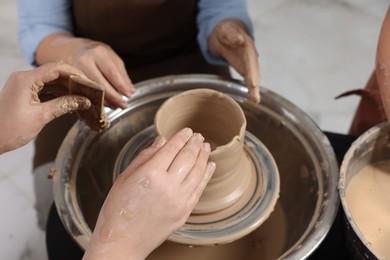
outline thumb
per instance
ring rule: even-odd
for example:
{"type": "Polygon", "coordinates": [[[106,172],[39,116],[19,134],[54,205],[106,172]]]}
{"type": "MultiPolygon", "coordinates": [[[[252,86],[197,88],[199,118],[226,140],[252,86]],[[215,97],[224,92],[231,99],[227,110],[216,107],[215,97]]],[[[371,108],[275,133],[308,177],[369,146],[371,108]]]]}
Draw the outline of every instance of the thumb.
{"type": "Polygon", "coordinates": [[[219,28],[219,32],[218,37],[221,43],[227,46],[234,48],[241,46],[245,43],[245,38],[240,28],[232,23],[222,23],[219,28]]]}
{"type": "Polygon", "coordinates": [[[78,110],[85,110],[91,107],[91,102],[88,98],[80,96],[72,95],[68,95],[66,96],[62,96],[43,103],[41,103],[44,113],[44,119],[45,123],[48,123],[54,119],[68,113],[78,110]]]}

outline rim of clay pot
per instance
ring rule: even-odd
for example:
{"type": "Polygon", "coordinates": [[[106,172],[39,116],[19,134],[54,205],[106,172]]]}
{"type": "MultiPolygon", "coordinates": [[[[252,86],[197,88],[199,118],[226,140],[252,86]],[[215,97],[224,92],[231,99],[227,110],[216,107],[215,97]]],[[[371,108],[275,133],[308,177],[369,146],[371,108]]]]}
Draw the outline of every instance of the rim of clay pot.
{"type": "MultiPolygon", "coordinates": [[[[171,97],[162,104],[160,108],[156,113],[154,123],[156,130],[160,135],[159,131],[162,127],[162,120],[161,115],[163,111],[162,109],[171,106],[179,98],[184,98],[188,96],[201,94],[209,96],[214,95],[218,98],[220,98],[229,103],[235,111],[234,112],[240,114],[236,116],[242,117],[242,121],[238,130],[236,135],[230,137],[230,141],[220,145],[211,151],[211,156],[216,155],[228,147],[235,143],[235,139],[245,135],[246,123],[245,116],[241,108],[237,102],[229,96],[222,93],[213,89],[201,88],[194,89],[188,90],[171,97]]],[[[166,137],[170,139],[170,136],[166,137]]]]}
{"type": "MultiPolygon", "coordinates": [[[[363,158],[366,157],[368,163],[375,147],[375,143],[378,138],[384,138],[388,141],[388,136],[390,132],[390,126],[388,122],[383,122],[369,129],[356,139],[352,144],[345,155],[340,168],[340,174],[338,186],[341,202],[346,218],[347,232],[349,232],[347,236],[353,248],[350,248],[350,253],[365,259],[374,259],[372,258],[381,259],[375,255],[374,251],[371,245],[361,232],[356,223],[347,203],[346,192],[348,184],[348,179],[351,178],[349,173],[350,166],[353,165],[355,159],[363,158]]],[[[352,174],[358,173],[356,172],[352,174]]]]}
{"type": "MultiPolygon", "coordinates": [[[[85,250],[92,232],[80,207],[76,184],[79,178],[78,171],[82,155],[88,147],[90,143],[105,134],[116,136],[115,123],[121,122],[121,116],[131,111],[136,118],[142,120],[137,113],[137,109],[145,107],[147,113],[153,113],[153,107],[168,97],[186,90],[196,88],[200,85],[209,86],[227,93],[248,110],[243,111],[250,116],[251,110],[267,114],[272,122],[277,122],[286,128],[293,138],[297,140],[301,146],[310,163],[314,163],[315,178],[314,183],[319,186],[317,194],[314,198],[315,207],[308,217],[308,224],[301,227],[298,236],[294,236],[285,246],[278,259],[303,259],[308,257],[320,244],[328,232],[336,215],[339,203],[339,198],[337,190],[338,170],[334,152],[328,139],[311,118],[300,109],[289,101],[264,87],[260,88],[262,99],[261,104],[254,104],[247,99],[248,90],[242,82],[212,75],[196,74],[188,74],[177,76],[167,76],[144,81],[136,84],[137,88],[136,92],[128,102],[128,107],[124,110],[114,110],[106,109],[110,121],[114,124],[107,130],[100,133],[93,133],[83,122],[77,122],[70,130],[65,138],[57,155],[55,163],[56,173],[53,178],[55,204],[59,215],[67,231],[80,246],[85,250]]],[[[136,127],[128,130],[135,132],[142,130],[136,127]]],[[[140,121],[143,125],[147,125],[149,121],[140,121]]]]}

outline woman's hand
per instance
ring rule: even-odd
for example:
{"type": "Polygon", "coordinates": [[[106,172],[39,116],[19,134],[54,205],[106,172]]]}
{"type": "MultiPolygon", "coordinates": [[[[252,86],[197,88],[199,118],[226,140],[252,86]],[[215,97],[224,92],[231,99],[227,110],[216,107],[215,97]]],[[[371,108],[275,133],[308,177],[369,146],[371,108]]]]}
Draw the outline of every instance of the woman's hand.
{"type": "Polygon", "coordinates": [[[135,90],[133,85],[128,75],[123,62],[121,58],[115,53],[113,49],[104,43],[83,38],[78,38],[68,34],[62,33],[55,33],[45,38],[38,47],[36,55],[36,60],[38,64],[43,64],[48,62],[61,60],[83,71],[89,79],[105,87],[106,105],[113,108],[120,107],[125,108],[127,103],[123,101],[121,94],[131,97],[135,90]]]}
{"type": "Polygon", "coordinates": [[[210,152],[210,147],[209,143],[203,143],[204,139],[200,134],[193,134],[191,129],[185,128],[177,133],[168,142],[162,137],[158,137],[150,147],[141,152],[115,182],[100,212],[96,226],[85,254],[84,259],[143,259],[153,250],[166,240],[169,235],[184,224],[198,201],[206,185],[210,179],[215,169],[215,163],[207,163],[210,152]]]}
{"type": "Polygon", "coordinates": [[[223,58],[239,73],[244,77],[245,84],[247,85],[249,92],[249,98],[257,103],[260,101],[259,84],[260,86],[260,68],[258,60],[258,54],[254,43],[250,36],[249,36],[243,23],[237,20],[231,19],[226,19],[217,24],[209,40],[209,50],[214,56],[223,58]]]}
{"type": "Polygon", "coordinates": [[[55,63],[50,63],[33,70],[21,72],[15,72],[11,74],[0,94],[0,122],[1,126],[0,143],[0,154],[17,148],[27,143],[37,136],[41,129],[48,123],[55,118],[76,110],[88,109],[92,103],[87,98],[73,95],[64,96],[42,103],[39,100],[38,95],[44,84],[59,78],[71,75],[76,75],[85,76],[77,69],[65,64],[55,63]]]}

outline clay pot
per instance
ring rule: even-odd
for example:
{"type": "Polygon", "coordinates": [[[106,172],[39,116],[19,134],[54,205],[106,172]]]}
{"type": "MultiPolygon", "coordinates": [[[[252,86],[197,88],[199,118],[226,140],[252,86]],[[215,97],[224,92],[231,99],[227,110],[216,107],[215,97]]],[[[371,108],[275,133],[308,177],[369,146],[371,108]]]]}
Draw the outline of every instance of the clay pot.
{"type": "Polygon", "coordinates": [[[249,187],[252,168],[248,158],[244,152],[243,146],[246,124],[246,120],[243,112],[240,106],[230,97],[220,92],[209,89],[193,89],[172,97],[163,104],[157,112],[155,118],[155,129],[157,134],[169,138],[182,128],[189,127],[195,132],[201,133],[210,144],[212,149],[210,160],[216,163],[217,167],[212,179],[211,179],[194,210],[193,213],[198,214],[206,214],[223,210],[231,206],[238,201],[249,187]]]}
{"type": "MultiPolygon", "coordinates": [[[[256,167],[250,159],[244,148],[244,141],[246,134],[246,118],[239,104],[230,97],[218,91],[203,88],[185,91],[170,98],[161,105],[156,114],[154,122],[156,134],[169,138],[182,128],[188,127],[204,136],[206,142],[210,143],[212,149],[209,160],[215,162],[217,166],[214,175],[206,187],[198,203],[184,226],[177,232],[170,237],[172,241],[185,244],[204,245],[229,243],[248,234],[262,224],[273,210],[279,193],[279,183],[277,167],[267,149],[256,139],[252,144],[257,147],[261,146],[262,155],[266,156],[271,163],[268,168],[256,167]],[[266,190],[262,174],[274,175],[275,185],[269,190],[272,198],[268,207],[260,207],[260,202],[266,190]]],[[[258,158],[253,158],[255,162],[258,158]]]]}

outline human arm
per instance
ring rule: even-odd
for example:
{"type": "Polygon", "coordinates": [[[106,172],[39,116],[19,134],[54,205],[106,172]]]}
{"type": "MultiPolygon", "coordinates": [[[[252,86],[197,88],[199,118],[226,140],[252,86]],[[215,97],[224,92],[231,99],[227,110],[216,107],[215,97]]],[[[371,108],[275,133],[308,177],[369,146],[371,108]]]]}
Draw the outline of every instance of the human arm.
{"type": "Polygon", "coordinates": [[[187,128],[180,131],[168,141],[161,137],[157,138],[153,144],[139,155],[118,178],[111,189],[101,210],[92,236],[83,259],[145,259],[149,253],[165,241],[169,235],[184,224],[198,200],[215,169],[215,163],[207,163],[210,152],[210,145],[203,143],[204,139],[200,134],[193,134],[191,129],[187,128]]]}
{"type": "Polygon", "coordinates": [[[98,83],[106,88],[106,105],[112,107],[121,107],[125,109],[126,105],[118,91],[124,95],[130,97],[134,91],[134,87],[127,73],[122,60],[119,57],[109,46],[104,43],[74,36],[73,31],[71,11],[71,1],[67,0],[37,0],[33,1],[27,0],[18,0],[19,24],[19,40],[21,47],[23,53],[31,63],[41,65],[49,62],[58,61],[62,61],[80,69],[86,74],[88,78],[98,83]]]}
{"type": "Polygon", "coordinates": [[[59,78],[60,77],[66,77],[70,75],[83,75],[80,71],[66,64],[55,63],[51,63],[30,71],[16,72],[12,73],[0,93],[0,123],[1,127],[0,144],[0,154],[17,148],[26,144],[30,141],[35,138],[42,128],[53,119],[73,111],[88,109],[92,103],[87,98],[79,96],[73,95],[62,96],[46,102],[41,103],[38,97],[38,93],[42,89],[44,84],[59,78]]]}
{"type": "Polygon", "coordinates": [[[258,59],[258,54],[253,39],[253,31],[252,24],[247,11],[246,1],[242,0],[201,0],[199,3],[199,13],[197,20],[199,30],[198,41],[204,56],[210,63],[217,64],[226,64],[226,62],[244,77],[245,84],[247,85],[250,99],[256,102],[260,101],[259,87],[260,83],[260,67],[258,59]]]}
{"type": "Polygon", "coordinates": [[[384,19],[378,42],[377,50],[376,63],[376,75],[379,88],[381,95],[381,97],[386,115],[389,122],[390,120],[390,8],[389,8],[384,19]]]}

